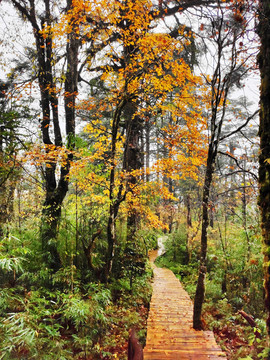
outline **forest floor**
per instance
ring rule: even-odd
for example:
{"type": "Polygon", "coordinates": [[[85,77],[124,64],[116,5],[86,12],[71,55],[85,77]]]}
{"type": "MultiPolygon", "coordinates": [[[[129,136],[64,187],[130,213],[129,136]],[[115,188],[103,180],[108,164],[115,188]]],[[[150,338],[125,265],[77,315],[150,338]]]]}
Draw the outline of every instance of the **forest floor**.
{"type": "Polygon", "coordinates": [[[170,269],[158,268],[154,265],[154,261],[158,255],[158,251],[154,251],[150,253],[150,260],[154,269],[153,293],[150,307],[150,311],[147,323],[147,336],[146,345],[144,349],[144,360],[151,359],[159,360],[163,359],[200,360],[213,359],[211,360],[226,359],[225,355],[217,344],[212,331],[195,331],[192,327],[192,321],[193,305],[189,296],[173,273],[170,269]]]}

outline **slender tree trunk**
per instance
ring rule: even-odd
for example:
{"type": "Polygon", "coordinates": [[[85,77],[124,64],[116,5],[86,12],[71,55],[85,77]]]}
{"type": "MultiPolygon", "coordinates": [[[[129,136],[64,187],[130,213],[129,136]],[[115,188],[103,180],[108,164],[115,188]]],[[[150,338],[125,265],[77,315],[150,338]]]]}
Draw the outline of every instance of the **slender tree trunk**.
{"type": "MultiPolygon", "coordinates": [[[[78,39],[78,34],[79,30],[75,20],[77,20],[72,18],[70,22],[72,25],[72,29],[68,36],[67,47],[66,45],[67,53],[67,67],[65,85],[65,111],[66,123],[67,145],[68,149],[73,150],[75,147],[75,110],[76,100],[78,89],[78,55],[79,47],[80,43],[78,39]]],[[[73,10],[73,0],[67,0],[67,8],[69,12],[73,10]]]]}
{"type": "Polygon", "coordinates": [[[190,195],[188,192],[185,198],[186,207],[187,211],[186,216],[186,250],[187,254],[186,259],[186,264],[188,264],[191,258],[190,243],[190,229],[192,226],[191,207],[191,202],[190,195]]]}
{"type": "Polygon", "coordinates": [[[150,180],[149,172],[150,166],[150,122],[149,124],[150,119],[147,120],[145,124],[145,157],[146,175],[146,182],[149,182],[150,180]]]}
{"type": "Polygon", "coordinates": [[[207,233],[209,225],[209,198],[212,181],[215,165],[217,150],[213,148],[213,144],[210,144],[209,146],[205,177],[204,182],[203,190],[202,207],[202,222],[201,245],[200,262],[198,279],[195,296],[194,302],[193,325],[194,329],[201,330],[202,326],[201,316],[205,293],[205,277],[207,269],[206,259],[207,255],[207,242],[208,238],[207,233]]]}
{"type": "MultiPolygon", "coordinates": [[[[230,193],[229,197],[230,201],[230,205],[234,210],[235,206],[235,190],[232,189],[235,187],[236,180],[236,176],[234,173],[232,176],[231,174],[231,179],[229,187],[230,189],[230,193]]],[[[229,144],[229,151],[230,153],[234,158],[235,154],[235,146],[234,141],[231,140],[229,144]]],[[[231,157],[229,163],[231,173],[232,172],[234,172],[235,168],[235,163],[231,157]]]]}
{"type": "MultiPolygon", "coordinates": [[[[7,204],[7,180],[5,171],[1,171],[0,176],[0,236],[1,238],[4,234],[4,225],[6,222],[8,217],[7,204]]],[[[3,142],[3,138],[2,134],[4,133],[4,126],[0,126],[0,164],[4,164],[4,153],[3,142]]]]}
{"type": "Polygon", "coordinates": [[[119,208],[121,203],[125,198],[125,194],[126,193],[122,194],[123,188],[123,183],[119,187],[116,199],[114,194],[115,188],[115,183],[116,161],[116,146],[120,120],[123,108],[126,103],[126,99],[122,99],[116,108],[114,115],[112,126],[111,149],[111,160],[110,158],[111,165],[110,174],[109,197],[110,203],[109,210],[109,214],[107,226],[107,248],[106,261],[104,271],[104,281],[107,281],[109,277],[111,272],[113,259],[114,255],[114,248],[116,240],[115,227],[115,223],[119,208]]]}
{"type": "Polygon", "coordinates": [[[139,149],[140,157],[140,166],[142,169],[143,170],[142,173],[141,177],[140,177],[143,182],[145,182],[146,178],[145,169],[145,142],[143,129],[142,127],[140,134],[140,145],[139,149]]]}
{"type": "Polygon", "coordinates": [[[243,182],[242,201],[242,211],[243,223],[243,227],[245,232],[247,243],[247,260],[249,261],[251,253],[251,247],[250,240],[247,227],[247,202],[246,183],[247,185],[246,178],[246,165],[247,157],[248,156],[244,155],[243,168],[244,169],[243,176],[243,182]]]}
{"type": "Polygon", "coordinates": [[[202,218],[201,248],[199,274],[194,302],[193,325],[195,329],[202,329],[201,313],[205,294],[205,285],[204,285],[207,268],[206,260],[207,254],[207,233],[209,225],[209,209],[210,199],[209,199],[216,162],[219,143],[221,139],[221,133],[226,111],[226,102],[231,85],[231,79],[235,69],[237,55],[236,48],[236,33],[233,31],[232,38],[230,64],[228,72],[226,75],[221,76],[223,69],[221,65],[224,54],[224,39],[222,38],[224,19],[224,17],[213,30],[219,35],[216,39],[217,51],[216,67],[211,82],[211,108],[210,131],[210,135],[204,183],[203,189],[202,218]]]}
{"type": "Polygon", "coordinates": [[[270,337],[270,254],[270,165],[269,161],[270,155],[270,81],[269,77],[270,71],[270,0],[259,0],[259,21],[258,32],[261,39],[261,46],[258,61],[261,73],[260,102],[260,129],[259,127],[260,143],[259,170],[259,197],[258,201],[261,213],[261,224],[264,247],[264,279],[265,301],[266,310],[268,315],[266,321],[268,334],[270,337]]]}
{"type": "Polygon", "coordinates": [[[243,166],[244,171],[243,174],[243,183],[242,200],[242,210],[243,222],[243,226],[246,231],[247,227],[247,207],[246,190],[246,171],[245,173],[246,167],[246,155],[244,159],[243,166]]]}
{"type": "Polygon", "coordinates": [[[191,208],[191,206],[190,196],[189,192],[186,196],[186,206],[187,212],[186,216],[187,226],[190,227],[192,226],[191,208]]]}

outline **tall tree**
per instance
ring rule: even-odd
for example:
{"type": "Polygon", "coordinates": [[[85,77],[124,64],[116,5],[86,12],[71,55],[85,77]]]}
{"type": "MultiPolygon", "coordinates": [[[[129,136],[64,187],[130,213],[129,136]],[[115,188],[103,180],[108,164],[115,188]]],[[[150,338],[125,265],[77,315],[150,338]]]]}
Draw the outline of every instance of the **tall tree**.
{"type": "Polygon", "coordinates": [[[270,335],[270,253],[270,160],[270,82],[269,78],[270,68],[270,0],[260,0],[258,12],[259,16],[258,33],[261,41],[260,52],[258,57],[258,61],[261,75],[260,100],[260,125],[259,129],[260,141],[259,170],[259,198],[258,202],[260,207],[261,215],[261,226],[264,245],[263,249],[264,253],[264,278],[265,302],[267,313],[267,327],[268,335],[270,335]]]}
{"type": "MultiPolygon", "coordinates": [[[[44,252],[49,254],[49,265],[56,270],[60,267],[60,260],[55,239],[61,213],[61,206],[68,190],[68,177],[74,144],[75,134],[75,103],[77,95],[78,80],[85,82],[82,75],[86,73],[86,69],[93,71],[118,71],[125,76],[127,86],[121,96],[121,100],[116,102],[114,121],[112,127],[119,126],[122,113],[126,104],[131,101],[135,104],[137,100],[143,103],[143,85],[140,91],[135,90],[139,80],[149,82],[149,77],[146,72],[152,73],[152,64],[159,72],[163,71],[162,66],[163,59],[158,55],[159,47],[151,46],[161,40],[160,34],[151,33],[150,28],[158,21],[178,13],[193,6],[209,4],[213,2],[209,0],[178,1],[161,1],[157,4],[151,1],[113,1],[102,0],[95,2],[65,0],[55,13],[55,2],[51,0],[9,0],[31,26],[36,45],[36,61],[37,75],[40,91],[42,119],[41,124],[42,138],[48,161],[44,171],[46,194],[44,204],[41,231],[42,244],[44,252]],[[60,165],[60,178],[57,177],[57,163],[55,153],[64,143],[64,137],[60,127],[59,99],[61,94],[61,85],[57,88],[59,78],[55,68],[58,62],[62,64],[65,59],[64,70],[61,76],[65,88],[64,95],[66,134],[67,141],[65,158],[60,165]],[[66,46],[66,52],[58,56],[56,48],[62,41],[56,42],[57,33],[62,33],[66,46]],[[78,57],[80,45],[84,51],[80,53],[84,58],[78,72],[78,57]],[[141,53],[146,56],[146,46],[153,48],[153,53],[142,59],[141,53]],[[112,46],[109,57],[104,56],[103,50],[112,46]],[[136,70],[129,71],[131,62],[136,63],[136,70]],[[139,46],[143,50],[140,54],[132,51],[139,46]],[[122,52],[120,57],[117,48],[119,42],[122,52]],[[57,16],[63,24],[57,24],[57,16]],[[133,85],[132,96],[128,93],[133,85]],[[143,18],[144,24],[140,23],[143,18]],[[104,12],[104,8],[109,11],[104,12]],[[151,36],[153,40],[151,45],[151,36]]],[[[178,29],[174,29],[168,36],[174,37],[179,35],[178,29]]],[[[111,178],[114,182],[114,162],[112,158],[111,178]]],[[[161,95],[156,89],[153,93],[158,99],[161,95]]],[[[116,200],[115,207],[116,214],[119,206],[116,200]]],[[[117,135],[113,127],[112,132],[113,136],[117,135]]],[[[151,90],[152,83],[148,90],[147,97],[151,90]]],[[[139,119],[139,113],[132,120],[139,119]]],[[[112,145],[111,153],[113,157],[114,150],[112,145]]],[[[111,224],[108,228],[108,235],[111,228],[111,224]]],[[[110,190],[114,193],[114,185],[110,190]]],[[[155,77],[156,85],[159,79],[155,77]]],[[[136,134],[133,130],[129,134],[136,134]]]]}
{"type": "Polygon", "coordinates": [[[12,4],[31,25],[35,41],[36,50],[37,75],[40,92],[42,117],[41,122],[41,126],[42,138],[47,157],[49,160],[44,168],[45,186],[46,193],[43,208],[43,215],[41,225],[41,236],[42,248],[45,254],[44,258],[50,267],[55,270],[59,269],[61,263],[57,248],[56,238],[61,212],[61,207],[68,190],[68,176],[70,167],[71,153],[74,147],[75,133],[75,101],[77,93],[77,86],[78,76],[77,72],[79,40],[77,34],[77,25],[72,16],[73,4],[72,0],[67,0],[66,7],[66,11],[69,16],[67,20],[68,24],[66,45],[66,57],[65,90],[64,98],[65,102],[65,118],[67,142],[67,152],[65,161],[60,165],[60,176],[57,180],[57,163],[55,154],[58,149],[63,146],[63,136],[60,128],[59,109],[59,93],[54,75],[54,65],[57,60],[54,51],[54,41],[53,34],[51,29],[54,24],[53,14],[51,10],[54,5],[50,0],[42,0],[43,10],[40,14],[39,4],[34,0],[25,0],[23,1],[11,0],[12,4]],[[53,127],[53,136],[50,131],[51,127],[53,127]]]}
{"type": "Polygon", "coordinates": [[[235,129],[228,133],[224,133],[223,129],[226,118],[227,108],[229,96],[233,89],[244,77],[248,69],[247,65],[248,57],[243,61],[239,61],[241,52],[238,48],[241,37],[245,28],[244,9],[241,4],[233,4],[232,9],[228,9],[222,2],[218,2],[217,13],[209,11],[209,17],[211,25],[211,33],[210,37],[216,50],[215,63],[211,79],[206,79],[210,89],[210,94],[209,98],[210,106],[209,137],[207,160],[204,179],[202,201],[202,220],[201,243],[200,262],[198,278],[194,303],[193,326],[196,329],[202,329],[201,315],[205,292],[205,278],[207,270],[207,247],[209,220],[210,193],[218,154],[218,150],[221,142],[235,134],[246,126],[256,113],[248,116],[242,124],[235,123],[235,129]]]}

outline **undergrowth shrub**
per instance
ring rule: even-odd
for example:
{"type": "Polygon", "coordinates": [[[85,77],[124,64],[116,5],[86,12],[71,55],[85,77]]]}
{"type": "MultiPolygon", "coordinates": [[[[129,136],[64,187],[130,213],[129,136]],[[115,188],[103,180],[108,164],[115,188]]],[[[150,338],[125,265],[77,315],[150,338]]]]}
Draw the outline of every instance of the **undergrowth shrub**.
{"type": "Polygon", "coordinates": [[[127,355],[127,349],[128,331],[131,327],[135,328],[142,344],[145,340],[146,334],[146,322],[151,292],[151,284],[152,270],[146,259],[144,249],[137,260],[143,262],[134,270],[127,267],[121,274],[121,278],[112,278],[111,282],[107,284],[90,281],[82,281],[81,272],[75,265],[62,267],[59,271],[54,274],[42,264],[42,255],[35,243],[35,231],[29,231],[25,236],[19,237],[11,235],[1,240],[0,247],[0,286],[1,290],[0,305],[0,359],[6,360],[19,359],[45,359],[50,360],[57,359],[86,359],[90,357],[97,359],[115,359],[115,353],[119,354],[119,359],[124,360],[127,355]],[[120,293],[116,299],[112,296],[118,286],[120,293]],[[130,282],[130,274],[132,270],[132,288],[130,282]]]}

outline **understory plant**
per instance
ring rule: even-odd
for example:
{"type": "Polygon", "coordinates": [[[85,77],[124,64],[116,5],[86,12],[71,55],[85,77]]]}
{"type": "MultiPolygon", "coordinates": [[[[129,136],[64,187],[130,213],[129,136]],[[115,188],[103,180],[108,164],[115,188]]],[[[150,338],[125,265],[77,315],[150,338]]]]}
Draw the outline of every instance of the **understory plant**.
{"type": "Polygon", "coordinates": [[[38,264],[39,254],[35,241],[34,231],[21,239],[10,234],[0,242],[0,284],[1,288],[0,307],[0,359],[6,360],[13,359],[44,359],[48,360],[59,359],[125,359],[127,355],[128,332],[131,327],[135,329],[141,343],[145,342],[146,332],[146,322],[151,294],[151,282],[152,272],[145,255],[139,256],[140,252],[138,247],[137,261],[132,268],[122,269],[121,274],[118,278],[112,278],[110,282],[105,284],[97,280],[85,281],[85,274],[81,275],[80,269],[75,266],[65,266],[55,273],[38,264]],[[32,261],[35,256],[36,264],[32,261]],[[129,281],[132,274],[132,283],[129,281]]]}

